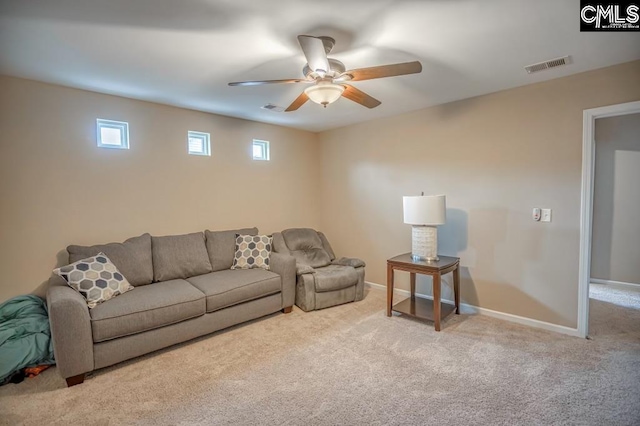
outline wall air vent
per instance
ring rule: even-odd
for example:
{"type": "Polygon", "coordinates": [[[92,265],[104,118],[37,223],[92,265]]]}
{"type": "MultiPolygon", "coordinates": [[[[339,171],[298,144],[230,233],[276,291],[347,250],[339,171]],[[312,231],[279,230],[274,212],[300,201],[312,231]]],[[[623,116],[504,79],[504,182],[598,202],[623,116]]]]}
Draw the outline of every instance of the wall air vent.
{"type": "Polygon", "coordinates": [[[260,107],[263,109],[269,110],[275,112],[283,112],[284,110],[284,108],[270,103],[260,107]]]}
{"type": "Polygon", "coordinates": [[[565,56],[563,57],[557,58],[542,62],[530,65],[525,67],[525,69],[529,74],[561,66],[567,65],[571,63],[571,56],[565,56]]]}

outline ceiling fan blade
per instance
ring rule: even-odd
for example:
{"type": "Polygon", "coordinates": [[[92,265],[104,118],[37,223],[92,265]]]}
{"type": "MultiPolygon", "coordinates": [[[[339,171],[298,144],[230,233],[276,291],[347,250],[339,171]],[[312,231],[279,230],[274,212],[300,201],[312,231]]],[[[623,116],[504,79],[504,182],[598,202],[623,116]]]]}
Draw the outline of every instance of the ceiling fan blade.
{"type": "Polygon", "coordinates": [[[364,106],[371,109],[380,106],[381,102],[362,91],[358,89],[353,86],[346,84],[342,84],[345,88],[344,93],[343,91],[342,96],[346,98],[364,106]]]}
{"type": "MultiPolygon", "coordinates": [[[[346,71],[343,75],[350,75],[352,78],[348,81],[358,81],[374,79],[388,77],[419,73],[422,71],[422,64],[418,61],[412,61],[414,62],[401,63],[386,65],[365,68],[350,70],[346,71]]],[[[335,80],[340,81],[340,76],[335,80]]]]}
{"type": "Polygon", "coordinates": [[[304,103],[306,103],[309,99],[306,93],[302,92],[292,103],[285,111],[285,112],[289,112],[294,111],[301,107],[304,103]]]}
{"type": "Polygon", "coordinates": [[[272,80],[254,81],[232,82],[228,83],[229,86],[251,86],[271,84],[290,83],[312,83],[314,82],[304,79],[285,79],[281,80],[272,80]]]}
{"type": "Polygon", "coordinates": [[[323,41],[319,38],[305,35],[300,35],[297,37],[308,64],[312,71],[316,71],[320,70],[326,72],[330,70],[329,64],[323,41]]]}

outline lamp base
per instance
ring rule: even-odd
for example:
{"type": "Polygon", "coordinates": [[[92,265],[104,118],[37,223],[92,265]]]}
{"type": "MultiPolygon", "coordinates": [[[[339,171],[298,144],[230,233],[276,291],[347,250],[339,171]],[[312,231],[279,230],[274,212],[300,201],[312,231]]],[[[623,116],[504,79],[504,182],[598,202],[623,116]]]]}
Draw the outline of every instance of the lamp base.
{"type": "Polygon", "coordinates": [[[412,225],[412,256],[413,260],[430,262],[439,260],[437,253],[437,227],[428,225],[412,225]]]}

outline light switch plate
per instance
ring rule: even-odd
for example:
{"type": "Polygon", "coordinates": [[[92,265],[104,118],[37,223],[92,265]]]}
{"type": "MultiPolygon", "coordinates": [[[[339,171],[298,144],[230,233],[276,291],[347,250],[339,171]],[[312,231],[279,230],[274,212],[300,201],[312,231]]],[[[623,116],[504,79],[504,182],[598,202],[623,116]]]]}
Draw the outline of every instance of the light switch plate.
{"type": "Polygon", "coordinates": [[[551,222],[552,209],[542,209],[541,212],[541,222],[551,222]]]}

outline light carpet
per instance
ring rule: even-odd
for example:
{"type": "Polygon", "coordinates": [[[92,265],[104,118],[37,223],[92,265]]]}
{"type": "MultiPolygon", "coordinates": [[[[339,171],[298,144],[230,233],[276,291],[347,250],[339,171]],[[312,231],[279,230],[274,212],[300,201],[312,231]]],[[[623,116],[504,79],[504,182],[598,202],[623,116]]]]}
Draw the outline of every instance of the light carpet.
{"type": "Polygon", "coordinates": [[[18,385],[0,387],[0,424],[100,424],[183,425],[198,424],[381,425],[385,424],[532,425],[572,424],[581,425],[640,425],[640,293],[593,286],[591,304],[592,340],[580,339],[476,315],[450,316],[444,323],[442,332],[436,334],[431,324],[397,316],[385,317],[385,293],[370,289],[364,301],[309,313],[296,309],[290,315],[277,314],[93,373],[82,385],[67,388],[54,367],[18,385]]]}

